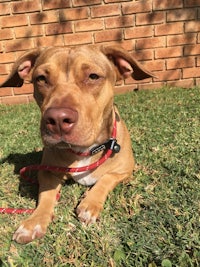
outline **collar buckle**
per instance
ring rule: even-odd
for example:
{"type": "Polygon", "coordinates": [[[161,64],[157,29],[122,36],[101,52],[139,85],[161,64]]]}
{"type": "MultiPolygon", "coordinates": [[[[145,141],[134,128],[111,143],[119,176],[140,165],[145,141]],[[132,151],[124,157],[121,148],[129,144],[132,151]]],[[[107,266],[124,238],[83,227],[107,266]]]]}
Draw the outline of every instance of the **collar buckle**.
{"type": "Polygon", "coordinates": [[[118,144],[116,139],[114,138],[110,138],[109,140],[104,143],[97,146],[96,146],[90,150],[90,154],[92,155],[96,154],[101,151],[104,150],[110,149],[111,150],[115,153],[118,153],[120,150],[120,145],[118,144]]]}

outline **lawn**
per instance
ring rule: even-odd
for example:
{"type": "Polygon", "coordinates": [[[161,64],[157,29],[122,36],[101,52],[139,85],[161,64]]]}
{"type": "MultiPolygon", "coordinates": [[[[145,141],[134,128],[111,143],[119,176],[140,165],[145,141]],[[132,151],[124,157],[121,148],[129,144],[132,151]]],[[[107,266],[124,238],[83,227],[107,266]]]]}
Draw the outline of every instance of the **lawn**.
{"type": "MultiPolygon", "coordinates": [[[[116,103],[130,131],[137,167],[134,178],[119,186],[110,194],[98,223],[87,227],[81,224],[76,218],[74,210],[86,188],[73,182],[63,187],[60,203],[55,210],[56,218],[50,226],[44,239],[37,240],[27,245],[19,245],[11,240],[12,234],[19,224],[28,215],[14,215],[0,214],[0,266],[37,267],[52,267],[71,266],[82,267],[86,266],[103,267],[130,267],[174,267],[200,267],[200,104],[200,89],[164,88],[157,90],[139,91],[116,97],[116,103]]],[[[39,111],[35,104],[30,105],[0,106],[1,121],[0,128],[0,157],[1,161],[0,174],[0,207],[23,207],[34,208],[37,196],[37,187],[19,180],[19,169],[27,165],[40,162],[42,145],[39,136],[39,111]]]]}

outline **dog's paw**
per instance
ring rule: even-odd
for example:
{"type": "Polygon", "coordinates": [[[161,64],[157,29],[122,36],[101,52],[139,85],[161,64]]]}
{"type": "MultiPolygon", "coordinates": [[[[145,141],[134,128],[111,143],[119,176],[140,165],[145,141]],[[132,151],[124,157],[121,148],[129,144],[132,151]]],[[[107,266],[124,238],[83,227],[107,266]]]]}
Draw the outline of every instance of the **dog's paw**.
{"type": "Polygon", "coordinates": [[[31,227],[27,225],[25,223],[21,225],[14,234],[13,236],[13,240],[17,242],[17,243],[24,244],[28,243],[34,240],[34,239],[43,237],[45,234],[46,230],[42,229],[41,225],[39,224],[37,224],[31,227]]]}
{"type": "Polygon", "coordinates": [[[103,207],[100,204],[92,202],[94,203],[92,203],[85,199],[84,198],[78,206],[76,210],[77,215],[79,220],[84,223],[87,224],[91,223],[95,223],[99,216],[99,214],[101,211],[103,207]]]}
{"type": "Polygon", "coordinates": [[[34,239],[41,238],[44,236],[47,230],[47,228],[49,224],[52,220],[53,218],[53,214],[48,214],[50,213],[44,214],[44,212],[41,214],[34,215],[34,213],[26,220],[22,222],[20,226],[14,234],[12,239],[18,243],[25,244],[30,242],[34,240],[34,239]]]}

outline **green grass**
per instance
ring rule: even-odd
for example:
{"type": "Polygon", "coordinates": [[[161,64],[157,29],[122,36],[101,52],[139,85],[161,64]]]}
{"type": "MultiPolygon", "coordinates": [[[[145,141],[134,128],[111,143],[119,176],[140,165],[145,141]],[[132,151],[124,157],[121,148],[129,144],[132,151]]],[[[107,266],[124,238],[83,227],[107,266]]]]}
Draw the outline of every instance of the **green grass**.
{"type": "MultiPolygon", "coordinates": [[[[24,246],[11,241],[12,234],[19,224],[28,215],[10,215],[0,214],[0,266],[39,267],[62,266],[87,266],[104,267],[108,266],[153,267],[159,266],[166,267],[174,266],[181,267],[196,267],[200,265],[200,142],[200,89],[176,89],[164,88],[159,90],[140,91],[116,97],[116,102],[127,125],[131,134],[137,169],[133,180],[118,186],[109,196],[99,222],[95,225],[85,227],[75,218],[74,209],[86,188],[77,184],[70,184],[62,189],[62,197],[55,211],[56,215],[55,221],[50,226],[44,239],[38,240],[24,246]]],[[[21,183],[18,174],[20,167],[39,162],[41,157],[41,144],[39,136],[39,112],[35,104],[29,105],[7,106],[0,106],[1,121],[0,130],[0,155],[2,163],[0,169],[0,206],[19,207],[35,207],[35,202],[37,195],[37,188],[32,185],[21,183]]]]}

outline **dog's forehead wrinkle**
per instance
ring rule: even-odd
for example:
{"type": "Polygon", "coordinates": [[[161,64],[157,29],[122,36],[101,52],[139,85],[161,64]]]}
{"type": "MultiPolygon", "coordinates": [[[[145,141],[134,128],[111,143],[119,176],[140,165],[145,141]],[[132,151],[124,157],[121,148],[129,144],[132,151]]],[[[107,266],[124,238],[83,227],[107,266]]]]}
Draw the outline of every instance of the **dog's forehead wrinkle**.
{"type": "Polygon", "coordinates": [[[73,61],[79,58],[80,60],[80,57],[83,64],[89,63],[87,64],[94,64],[102,68],[103,70],[107,66],[109,62],[108,61],[104,54],[98,49],[94,49],[96,48],[92,47],[93,46],[89,47],[84,46],[79,49],[75,49],[70,53],[71,55],[72,61],[73,61]]]}
{"type": "Polygon", "coordinates": [[[40,66],[38,65],[48,64],[56,66],[56,65],[60,67],[65,66],[67,65],[68,57],[69,59],[70,49],[54,48],[50,48],[46,50],[45,50],[38,59],[37,62],[36,67],[40,66]]]}

